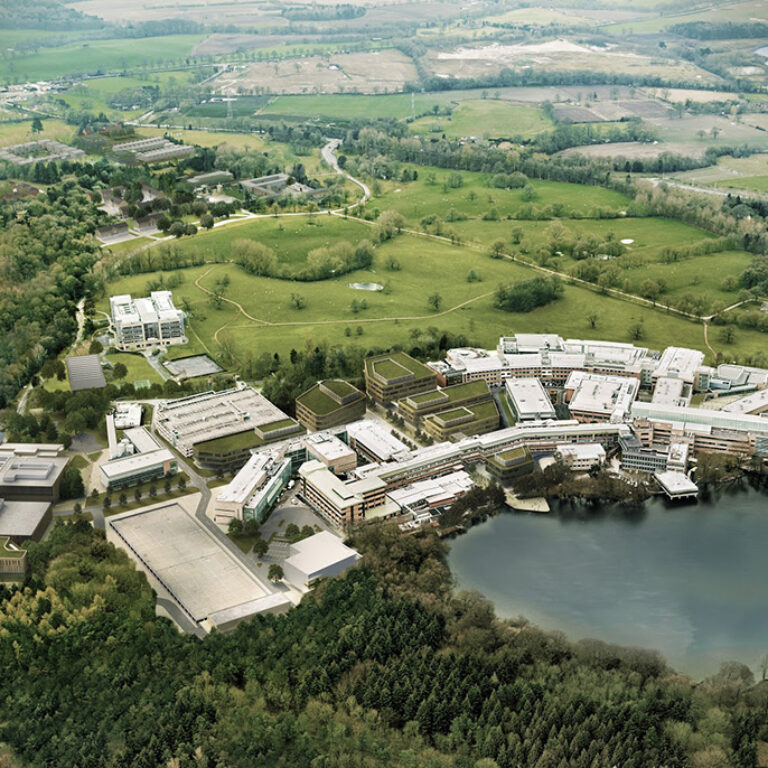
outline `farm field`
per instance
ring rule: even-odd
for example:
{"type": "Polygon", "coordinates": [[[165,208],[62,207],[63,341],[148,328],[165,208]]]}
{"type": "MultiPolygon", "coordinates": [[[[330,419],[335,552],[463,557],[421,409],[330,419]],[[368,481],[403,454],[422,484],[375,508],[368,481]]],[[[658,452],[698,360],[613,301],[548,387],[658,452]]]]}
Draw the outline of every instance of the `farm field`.
{"type": "Polygon", "coordinates": [[[13,54],[0,59],[0,82],[20,82],[56,78],[68,74],[89,74],[119,72],[124,70],[183,63],[191,50],[204,36],[198,35],[177,35],[153,38],[93,40],[55,47],[40,48],[36,53],[13,54]]]}
{"type": "Polygon", "coordinates": [[[712,22],[747,22],[756,18],[766,19],[765,3],[760,0],[751,0],[747,2],[725,3],[716,4],[705,10],[676,16],[665,16],[643,20],[634,20],[606,25],[601,29],[610,34],[652,34],[668,28],[674,24],[705,21],[712,22]]]}
{"type": "Polygon", "coordinates": [[[672,174],[673,178],[687,183],[700,184],[708,184],[726,186],[725,182],[741,183],[741,180],[751,177],[768,175],[768,155],[760,153],[746,158],[735,158],[731,156],[720,157],[716,165],[684,172],[672,174]]]}
{"type": "Polygon", "coordinates": [[[485,77],[501,72],[504,68],[537,67],[548,71],[587,72],[606,72],[639,77],[655,76],[669,80],[684,79],[688,81],[697,80],[704,85],[718,83],[720,78],[694,64],[670,58],[651,57],[637,54],[625,55],[603,48],[583,46],[563,39],[530,44],[503,45],[498,43],[461,47],[451,51],[429,51],[421,62],[433,76],[462,78],[485,77]]]}
{"type": "Polygon", "coordinates": [[[453,111],[451,116],[423,117],[410,124],[411,131],[420,132],[435,131],[439,125],[439,132],[454,138],[473,136],[489,137],[493,138],[519,136],[527,139],[554,127],[552,122],[545,115],[541,109],[530,106],[514,105],[504,101],[486,100],[462,101],[453,111]]]}
{"type": "Polygon", "coordinates": [[[370,93],[402,90],[406,82],[415,82],[419,76],[411,59],[393,48],[365,53],[333,54],[329,57],[315,56],[271,62],[258,62],[251,64],[242,72],[224,74],[213,82],[220,93],[228,95],[253,92],[300,93],[356,91],[370,93]]]}

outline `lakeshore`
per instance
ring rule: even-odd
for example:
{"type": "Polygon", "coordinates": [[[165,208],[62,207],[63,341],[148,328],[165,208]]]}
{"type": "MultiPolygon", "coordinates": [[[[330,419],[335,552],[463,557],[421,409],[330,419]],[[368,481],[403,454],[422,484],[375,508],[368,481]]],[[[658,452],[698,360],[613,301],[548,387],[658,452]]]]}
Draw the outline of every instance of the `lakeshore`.
{"type": "Polygon", "coordinates": [[[658,496],[632,509],[610,504],[600,507],[551,502],[551,515],[510,510],[493,517],[452,542],[449,560],[459,589],[473,589],[493,600],[498,616],[514,618],[521,615],[545,629],[564,631],[571,640],[590,637],[613,643],[659,650],[675,669],[698,679],[713,673],[724,660],[742,661],[756,671],[759,660],[768,650],[768,624],[761,587],[768,577],[768,565],[763,542],[768,539],[767,495],[743,481],[703,494],[698,504],[670,504],[658,496]]]}

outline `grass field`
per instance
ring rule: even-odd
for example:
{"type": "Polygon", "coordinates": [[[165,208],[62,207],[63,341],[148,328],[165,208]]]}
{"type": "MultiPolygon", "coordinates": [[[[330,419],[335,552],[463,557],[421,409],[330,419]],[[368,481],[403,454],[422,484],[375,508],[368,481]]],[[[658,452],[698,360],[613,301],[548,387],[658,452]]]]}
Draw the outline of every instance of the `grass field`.
{"type": "MultiPolygon", "coordinates": [[[[512,216],[526,204],[522,190],[495,189],[488,186],[488,179],[477,173],[461,172],[462,187],[444,189],[443,183],[449,179],[451,172],[433,168],[417,167],[419,177],[417,181],[404,183],[392,181],[382,185],[382,195],[374,199],[373,204],[381,210],[392,208],[399,210],[411,223],[416,223],[423,217],[434,213],[446,219],[451,208],[464,215],[478,217],[485,214],[495,207],[500,217],[512,216]],[[435,183],[430,185],[428,176],[434,174],[435,183]]],[[[529,204],[540,207],[552,204],[561,204],[566,211],[584,214],[598,207],[619,211],[625,209],[629,201],[624,195],[603,188],[544,181],[530,181],[537,195],[529,204]]]]}
{"type": "Polygon", "coordinates": [[[445,116],[420,118],[410,125],[411,130],[423,133],[437,130],[451,137],[479,136],[493,138],[518,136],[528,138],[552,128],[553,124],[544,114],[542,110],[536,107],[515,105],[499,100],[475,100],[461,102],[453,111],[450,117],[445,116]]]}
{"type": "Polygon", "coordinates": [[[115,366],[118,362],[124,364],[127,369],[127,374],[123,380],[124,382],[131,383],[146,381],[153,383],[162,383],[163,379],[147,361],[142,355],[136,354],[111,352],[106,356],[105,360],[115,366]]]}
{"type": "Polygon", "coordinates": [[[44,47],[33,53],[14,54],[0,59],[0,82],[22,82],[56,78],[70,74],[98,74],[150,67],[156,67],[184,63],[192,48],[203,39],[203,35],[176,35],[172,36],[133,39],[123,38],[100,40],[94,40],[55,47],[44,47]]]}
{"type": "Polygon", "coordinates": [[[25,121],[0,123],[0,147],[42,139],[51,139],[69,142],[75,137],[75,126],[67,125],[64,121],[43,119],[43,131],[34,135],[31,130],[31,118],[25,121]]]}
{"type": "MultiPolygon", "coordinates": [[[[213,350],[220,349],[216,338],[230,341],[238,358],[265,352],[287,354],[291,348],[300,349],[323,342],[334,344],[356,344],[365,348],[387,348],[394,344],[408,344],[413,330],[423,332],[429,327],[464,333],[471,342],[493,346],[499,335],[525,331],[555,332],[567,336],[630,340],[630,326],[640,320],[644,328],[643,343],[655,348],[675,344],[705,349],[703,327],[662,311],[634,305],[575,286],[566,286],[564,296],[554,304],[527,314],[504,313],[492,307],[492,294],[499,282],[525,280],[537,274],[525,266],[493,260],[469,248],[448,245],[415,236],[404,235],[377,249],[373,268],[328,281],[300,283],[247,276],[235,264],[209,265],[184,270],[185,282],[174,292],[177,302],[187,297],[194,309],[189,335],[197,334],[213,350]],[[370,280],[391,282],[391,294],[366,294],[369,308],[355,315],[349,304],[361,295],[348,287],[348,283],[370,280]],[[240,304],[249,317],[227,302],[220,311],[212,308],[206,295],[194,282],[209,288],[226,273],[231,278],[226,297],[240,304]],[[439,313],[431,310],[426,295],[437,291],[442,299],[439,313]],[[396,255],[403,269],[391,272],[383,266],[389,254],[396,255]],[[307,300],[305,309],[294,309],[290,300],[291,293],[299,293],[307,300]],[[471,268],[481,273],[482,282],[466,283],[466,275],[471,268]],[[599,317],[593,330],[586,318],[593,310],[599,317]]],[[[736,344],[726,350],[732,354],[753,353],[766,345],[762,334],[738,331],[736,344]]],[[[141,292],[152,275],[137,275],[108,285],[108,293],[141,292]]],[[[99,307],[106,308],[106,298],[99,307]]]]}
{"type": "Polygon", "coordinates": [[[364,224],[351,220],[346,220],[336,217],[317,215],[311,223],[307,217],[265,218],[228,226],[208,233],[201,233],[183,243],[183,250],[205,254],[207,260],[222,261],[232,259],[231,245],[237,239],[249,239],[263,243],[273,249],[281,263],[297,267],[304,265],[308,252],[314,249],[332,245],[340,240],[346,240],[353,244],[371,236],[370,228],[364,224]]]}
{"type": "Polygon", "coordinates": [[[765,4],[760,0],[750,0],[743,3],[725,3],[715,4],[702,11],[690,13],[678,16],[664,16],[642,20],[635,20],[606,25],[601,29],[610,34],[652,34],[666,29],[674,24],[694,22],[747,22],[755,18],[765,19],[765,4]]]}

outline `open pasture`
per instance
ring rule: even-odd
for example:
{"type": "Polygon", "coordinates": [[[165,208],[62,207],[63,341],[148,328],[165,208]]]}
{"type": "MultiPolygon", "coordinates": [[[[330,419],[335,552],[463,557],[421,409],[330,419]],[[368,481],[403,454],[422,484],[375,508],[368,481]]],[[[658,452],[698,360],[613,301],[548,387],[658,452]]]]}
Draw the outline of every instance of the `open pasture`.
{"type": "Polygon", "coordinates": [[[200,233],[179,246],[185,251],[205,254],[206,259],[213,261],[224,261],[232,259],[232,243],[239,239],[247,239],[263,243],[274,250],[280,263],[299,268],[305,265],[307,253],[316,248],[332,246],[336,242],[346,240],[353,245],[371,236],[370,227],[357,221],[324,215],[317,215],[311,220],[307,217],[262,218],[220,228],[208,233],[200,233]]]}
{"type": "Polygon", "coordinates": [[[537,207],[558,204],[562,206],[562,215],[575,212],[584,216],[596,208],[607,208],[618,212],[626,208],[629,199],[619,193],[599,187],[588,187],[564,183],[532,180],[528,182],[534,191],[534,198],[528,202],[522,189],[497,189],[489,186],[490,178],[478,173],[464,172],[452,172],[440,169],[417,166],[419,180],[410,182],[388,182],[382,185],[382,194],[374,199],[371,204],[381,210],[395,208],[412,224],[417,223],[424,217],[434,214],[448,221],[452,209],[460,216],[481,217],[496,208],[499,218],[514,216],[524,206],[531,205],[537,207]],[[451,176],[457,174],[461,177],[462,186],[453,188],[447,185],[451,176]]]}
{"type": "MultiPolygon", "coordinates": [[[[309,344],[357,344],[365,348],[387,348],[395,344],[409,345],[412,331],[424,332],[430,327],[464,334],[473,342],[493,347],[499,335],[525,331],[554,332],[567,336],[631,340],[630,326],[642,322],[643,343],[657,349],[674,343],[706,350],[702,326],[653,308],[638,306],[576,286],[566,285],[563,297],[554,303],[527,314],[501,312],[493,307],[493,292],[499,282],[520,281],[537,275],[532,268],[491,259],[475,250],[431,241],[417,236],[405,235],[377,249],[373,269],[315,283],[301,283],[248,276],[235,264],[207,265],[184,270],[185,282],[173,292],[179,304],[186,298],[191,304],[190,337],[201,341],[177,350],[179,356],[207,348],[216,356],[222,341],[231,345],[238,360],[265,352],[287,355],[291,348],[302,349],[309,344]],[[224,296],[239,303],[247,315],[228,302],[219,311],[211,306],[208,295],[196,285],[210,288],[226,273],[231,284],[224,296]],[[348,283],[369,281],[390,282],[391,293],[362,294],[349,288],[348,283]],[[435,291],[443,299],[438,313],[429,308],[427,296],[435,291]],[[394,254],[403,267],[397,271],[386,270],[385,261],[388,254],[394,254]],[[300,293],[306,300],[306,308],[297,311],[290,302],[292,293],[300,293]],[[350,306],[353,299],[367,298],[368,308],[356,314],[350,306]],[[466,283],[466,273],[472,268],[482,276],[481,282],[466,283]],[[587,318],[594,313],[597,317],[594,330],[587,318]]],[[[108,285],[108,293],[141,292],[156,273],[127,277],[108,285]]],[[[737,343],[726,349],[733,353],[753,353],[764,347],[764,335],[739,331],[737,343]]],[[[107,307],[105,298],[98,307],[107,307]]]]}
{"type": "Polygon", "coordinates": [[[75,127],[67,124],[60,120],[43,119],[43,132],[33,134],[31,130],[32,117],[26,120],[0,123],[0,147],[44,139],[56,140],[68,143],[73,140],[75,133],[75,127]]]}
{"type": "Polygon", "coordinates": [[[128,70],[183,64],[192,47],[203,38],[199,35],[176,35],[171,36],[135,39],[121,38],[80,42],[54,47],[44,47],[33,53],[22,53],[0,58],[0,82],[19,82],[52,79],[67,75],[98,74],[128,70]]]}
{"type": "Polygon", "coordinates": [[[654,18],[623,21],[603,26],[603,31],[608,33],[621,35],[626,34],[653,34],[664,30],[675,24],[697,22],[748,22],[752,20],[766,20],[768,16],[766,12],[766,4],[761,0],[748,0],[748,2],[730,2],[713,4],[700,11],[689,12],[676,16],[671,15],[654,18]]]}

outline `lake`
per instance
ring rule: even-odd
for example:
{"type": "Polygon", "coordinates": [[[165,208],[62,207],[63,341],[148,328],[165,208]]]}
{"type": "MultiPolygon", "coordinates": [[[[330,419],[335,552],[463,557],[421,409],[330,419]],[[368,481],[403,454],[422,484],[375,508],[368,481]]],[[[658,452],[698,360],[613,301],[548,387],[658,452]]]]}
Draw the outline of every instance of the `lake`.
{"type": "Polygon", "coordinates": [[[740,660],[757,672],[757,662],[768,650],[768,617],[766,588],[768,581],[768,495],[745,486],[719,490],[709,499],[685,506],[671,505],[657,497],[638,510],[628,511],[612,506],[596,510],[564,504],[547,515],[506,511],[452,541],[449,562],[460,588],[476,590],[492,600],[500,617],[524,616],[542,628],[562,630],[571,640],[590,636],[609,642],[660,650],[675,669],[697,678],[713,673],[724,660],[740,660]]]}

